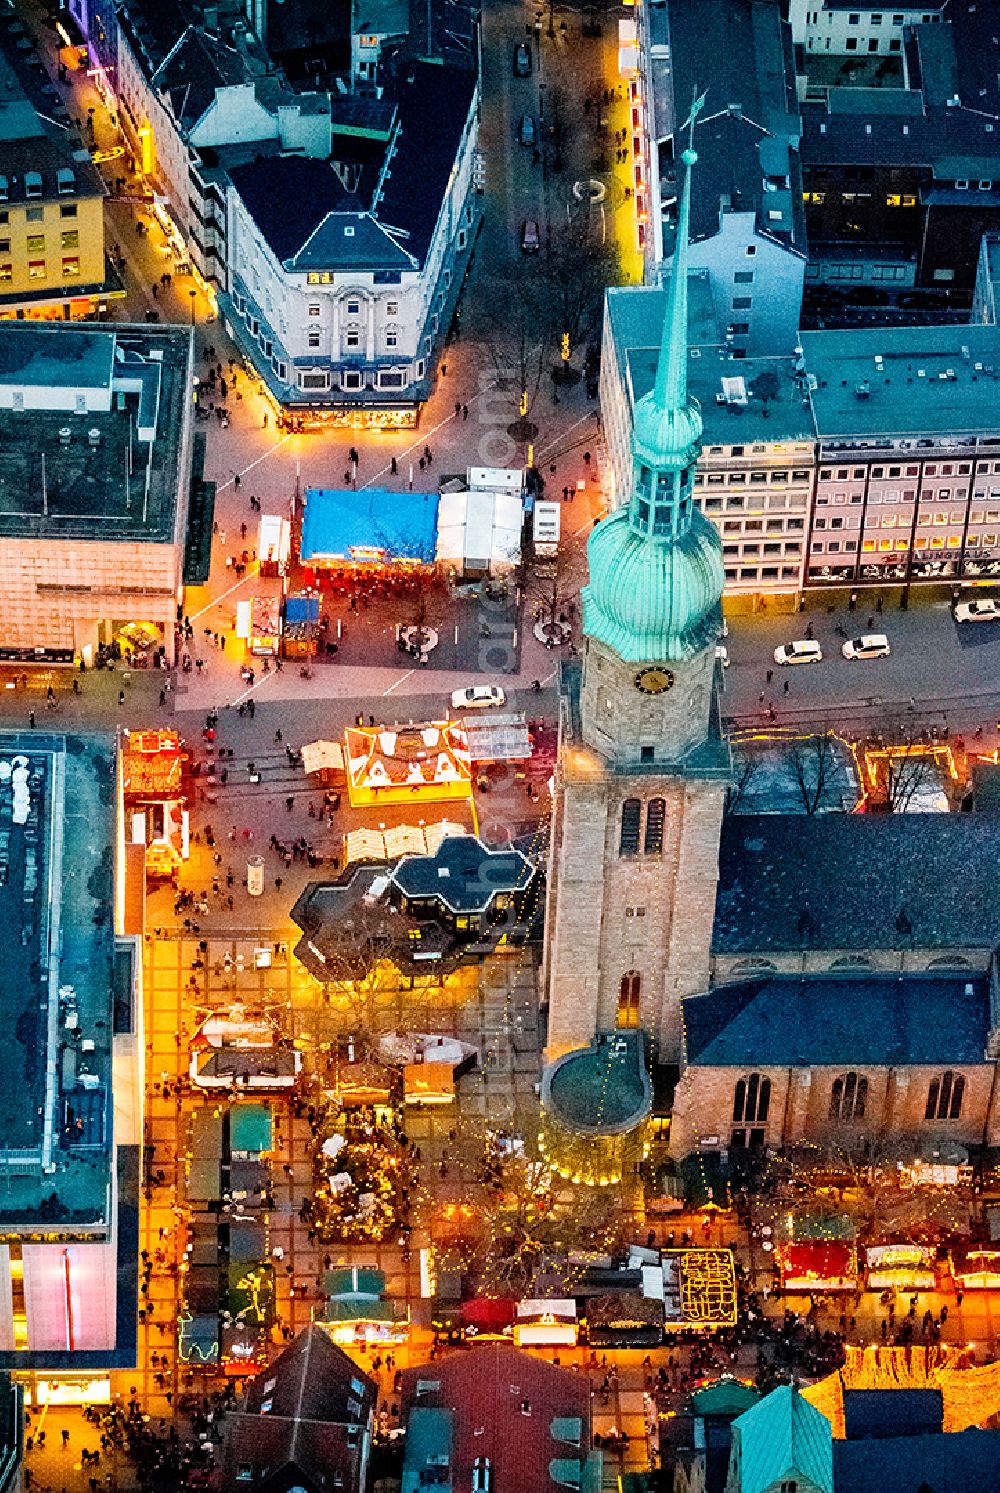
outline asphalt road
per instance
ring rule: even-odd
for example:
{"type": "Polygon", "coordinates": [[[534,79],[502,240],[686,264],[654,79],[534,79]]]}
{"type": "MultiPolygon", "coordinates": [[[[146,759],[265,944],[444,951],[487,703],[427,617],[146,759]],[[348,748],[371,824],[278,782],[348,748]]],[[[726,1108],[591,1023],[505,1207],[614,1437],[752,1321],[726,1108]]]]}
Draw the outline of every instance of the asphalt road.
{"type": "Polygon", "coordinates": [[[725,671],[723,709],[728,716],[743,720],[766,717],[772,701],[780,721],[797,720],[834,726],[849,717],[856,722],[882,722],[888,726],[914,715],[924,724],[946,725],[964,732],[982,725],[992,733],[1000,713],[1000,623],[955,624],[947,603],[927,604],[916,601],[906,613],[891,605],[875,618],[874,630],[888,635],[892,652],[887,659],[848,662],[841,656],[842,639],[835,630],[838,622],[852,638],[868,630],[869,614],[811,610],[797,617],[767,615],[732,619],[727,644],[732,666],[725,671]],[[775,667],[772,653],[778,644],[805,637],[809,621],[825,655],[818,665],[775,667]]]}

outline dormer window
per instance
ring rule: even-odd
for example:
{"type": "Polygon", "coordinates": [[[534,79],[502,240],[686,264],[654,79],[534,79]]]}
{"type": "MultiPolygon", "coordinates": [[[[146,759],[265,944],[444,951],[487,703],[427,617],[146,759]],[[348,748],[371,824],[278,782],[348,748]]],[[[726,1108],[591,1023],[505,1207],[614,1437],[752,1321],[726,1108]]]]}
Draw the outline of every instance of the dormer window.
{"type": "Polygon", "coordinates": [[[42,195],[42,178],[40,173],[33,171],[25,172],[25,193],[27,198],[40,198],[42,195]]]}

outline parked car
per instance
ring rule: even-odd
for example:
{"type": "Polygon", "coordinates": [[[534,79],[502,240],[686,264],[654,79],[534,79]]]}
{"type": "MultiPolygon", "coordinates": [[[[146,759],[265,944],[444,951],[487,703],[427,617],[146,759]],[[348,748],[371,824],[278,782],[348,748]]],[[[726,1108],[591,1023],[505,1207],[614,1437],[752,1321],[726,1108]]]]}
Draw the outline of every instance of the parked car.
{"type": "Polygon", "coordinates": [[[717,661],[722,665],[723,669],[727,669],[730,665],[730,661],[727,647],[722,644],[716,646],[715,655],[717,661]]]}
{"type": "Polygon", "coordinates": [[[855,639],[846,641],[842,646],[843,657],[850,660],[859,659],[875,659],[889,656],[891,651],[889,641],[886,635],[880,634],[868,634],[855,639]]]}
{"type": "Polygon", "coordinates": [[[774,651],[774,663],[781,665],[806,664],[821,662],[823,657],[822,651],[819,643],[813,640],[797,640],[777,647],[774,651]]]}
{"type": "Polygon", "coordinates": [[[537,143],[537,131],[535,119],[532,114],[524,114],[521,119],[519,131],[519,140],[521,145],[527,147],[534,147],[537,143]]]}
{"type": "Polygon", "coordinates": [[[1000,601],[990,597],[984,597],[956,604],[954,608],[954,617],[957,622],[967,622],[990,621],[1000,619],[1000,601]]]}
{"type": "Polygon", "coordinates": [[[456,711],[485,708],[499,708],[505,704],[506,698],[503,688],[496,685],[478,685],[455,690],[451,695],[451,708],[456,711]]]}
{"type": "Polygon", "coordinates": [[[524,43],[520,43],[514,48],[513,65],[514,76],[521,77],[530,76],[532,70],[531,57],[528,46],[524,43]]]}
{"type": "Polygon", "coordinates": [[[540,240],[538,224],[535,220],[528,219],[522,224],[521,241],[521,250],[525,253],[537,253],[540,248],[540,240]]]}

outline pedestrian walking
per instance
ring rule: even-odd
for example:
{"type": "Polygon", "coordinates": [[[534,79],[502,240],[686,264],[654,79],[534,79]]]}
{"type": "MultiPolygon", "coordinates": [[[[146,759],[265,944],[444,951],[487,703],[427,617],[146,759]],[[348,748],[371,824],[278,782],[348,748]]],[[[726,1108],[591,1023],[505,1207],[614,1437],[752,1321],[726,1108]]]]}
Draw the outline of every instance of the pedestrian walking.
{"type": "Polygon", "coordinates": [[[788,695],[790,691],[790,681],[786,679],[783,684],[783,691],[784,695],[788,695]]]}
{"type": "Polygon", "coordinates": [[[768,668],[766,672],[766,682],[769,686],[773,679],[773,669],[768,668]]]}

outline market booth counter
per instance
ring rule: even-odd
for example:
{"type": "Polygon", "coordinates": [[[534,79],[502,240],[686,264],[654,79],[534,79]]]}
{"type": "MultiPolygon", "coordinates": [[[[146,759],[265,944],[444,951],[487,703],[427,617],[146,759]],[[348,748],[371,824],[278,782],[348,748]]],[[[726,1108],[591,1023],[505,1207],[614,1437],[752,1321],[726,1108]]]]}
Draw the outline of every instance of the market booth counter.
{"type": "Polygon", "coordinates": [[[951,1272],[957,1289],[965,1291],[972,1290],[1000,1290],[1000,1243],[954,1245],[948,1250],[951,1272]]]}
{"type": "Polygon", "coordinates": [[[890,1289],[916,1291],[934,1290],[936,1285],[935,1254],[933,1247],[909,1243],[894,1243],[869,1247],[865,1251],[869,1290],[890,1289]]]}
{"type": "Polygon", "coordinates": [[[571,1299],[524,1299],[517,1303],[513,1334],[515,1344],[520,1347],[571,1347],[577,1345],[578,1331],[576,1302],[571,1299]]]}

